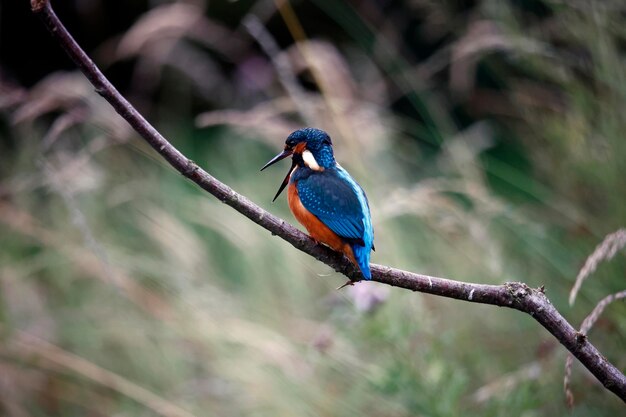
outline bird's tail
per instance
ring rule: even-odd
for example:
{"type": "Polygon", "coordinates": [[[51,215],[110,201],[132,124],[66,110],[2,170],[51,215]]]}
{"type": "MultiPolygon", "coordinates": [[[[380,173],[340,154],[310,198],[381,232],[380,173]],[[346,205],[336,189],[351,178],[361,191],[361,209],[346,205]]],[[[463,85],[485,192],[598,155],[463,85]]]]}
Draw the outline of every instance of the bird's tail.
{"type": "Polygon", "coordinates": [[[352,246],[352,250],[357,263],[360,270],[363,276],[367,280],[371,280],[370,259],[370,255],[371,249],[365,246],[363,246],[356,244],[352,246]]]}

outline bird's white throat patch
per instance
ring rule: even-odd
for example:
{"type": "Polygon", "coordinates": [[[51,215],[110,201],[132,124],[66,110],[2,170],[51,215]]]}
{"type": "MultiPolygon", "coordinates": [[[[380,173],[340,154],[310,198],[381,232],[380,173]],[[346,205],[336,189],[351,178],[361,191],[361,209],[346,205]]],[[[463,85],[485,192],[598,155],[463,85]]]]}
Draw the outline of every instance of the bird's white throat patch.
{"type": "Polygon", "coordinates": [[[308,150],[304,150],[302,154],[302,157],[304,162],[307,167],[315,171],[322,171],[325,169],[319,165],[316,160],[312,153],[308,150]]]}

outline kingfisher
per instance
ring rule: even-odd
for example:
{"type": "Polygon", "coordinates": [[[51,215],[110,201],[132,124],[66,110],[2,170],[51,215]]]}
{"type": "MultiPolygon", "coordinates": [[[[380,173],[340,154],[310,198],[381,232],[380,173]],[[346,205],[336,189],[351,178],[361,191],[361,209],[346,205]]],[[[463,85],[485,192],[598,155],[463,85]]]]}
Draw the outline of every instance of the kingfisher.
{"type": "Polygon", "coordinates": [[[296,219],[305,227],[312,238],[343,254],[358,268],[365,279],[371,280],[370,261],[370,253],[374,248],[374,236],[368,200],[362,188],[335,160],[330,136],[324,131],[314,128],[304,128],[292,132],[286,140],[284,150],[269,161],[260,171],[291,155],[292,159],[291,167],[272,201],[276,199],[288,185],[288,205],[296,219]]]}

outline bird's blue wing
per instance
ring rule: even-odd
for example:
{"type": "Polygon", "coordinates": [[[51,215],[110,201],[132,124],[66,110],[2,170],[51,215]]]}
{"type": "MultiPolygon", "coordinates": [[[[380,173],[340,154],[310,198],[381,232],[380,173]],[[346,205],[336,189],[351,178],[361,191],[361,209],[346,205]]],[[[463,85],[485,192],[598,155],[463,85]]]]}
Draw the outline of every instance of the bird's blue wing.
{"type": "Polygon", "coordinates": [[[365,233],[364,216],[366,215],[360,199],[355,190],[354,186],[358,187],[357,183],[351,184],[352,179],[347,180],[331,170],[327,170],[304,178],[297,182],[297,189],[302,205],[339,236],[358,243],[364,246],[363,238],[365,233]]]}

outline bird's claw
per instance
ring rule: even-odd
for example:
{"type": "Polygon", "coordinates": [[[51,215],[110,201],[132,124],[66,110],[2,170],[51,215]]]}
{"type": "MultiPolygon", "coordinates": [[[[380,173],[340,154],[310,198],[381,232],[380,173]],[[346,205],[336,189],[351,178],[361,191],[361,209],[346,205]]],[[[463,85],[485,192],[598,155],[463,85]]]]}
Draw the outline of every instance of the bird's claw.
{"type": "Polygon", "coordinates": [[[349,280],[348,281],[336,289],[336,290],[340,290],[344,288],[345,287],[349,286],[353,286],[355,283],[355,281],[349,280]]]}

